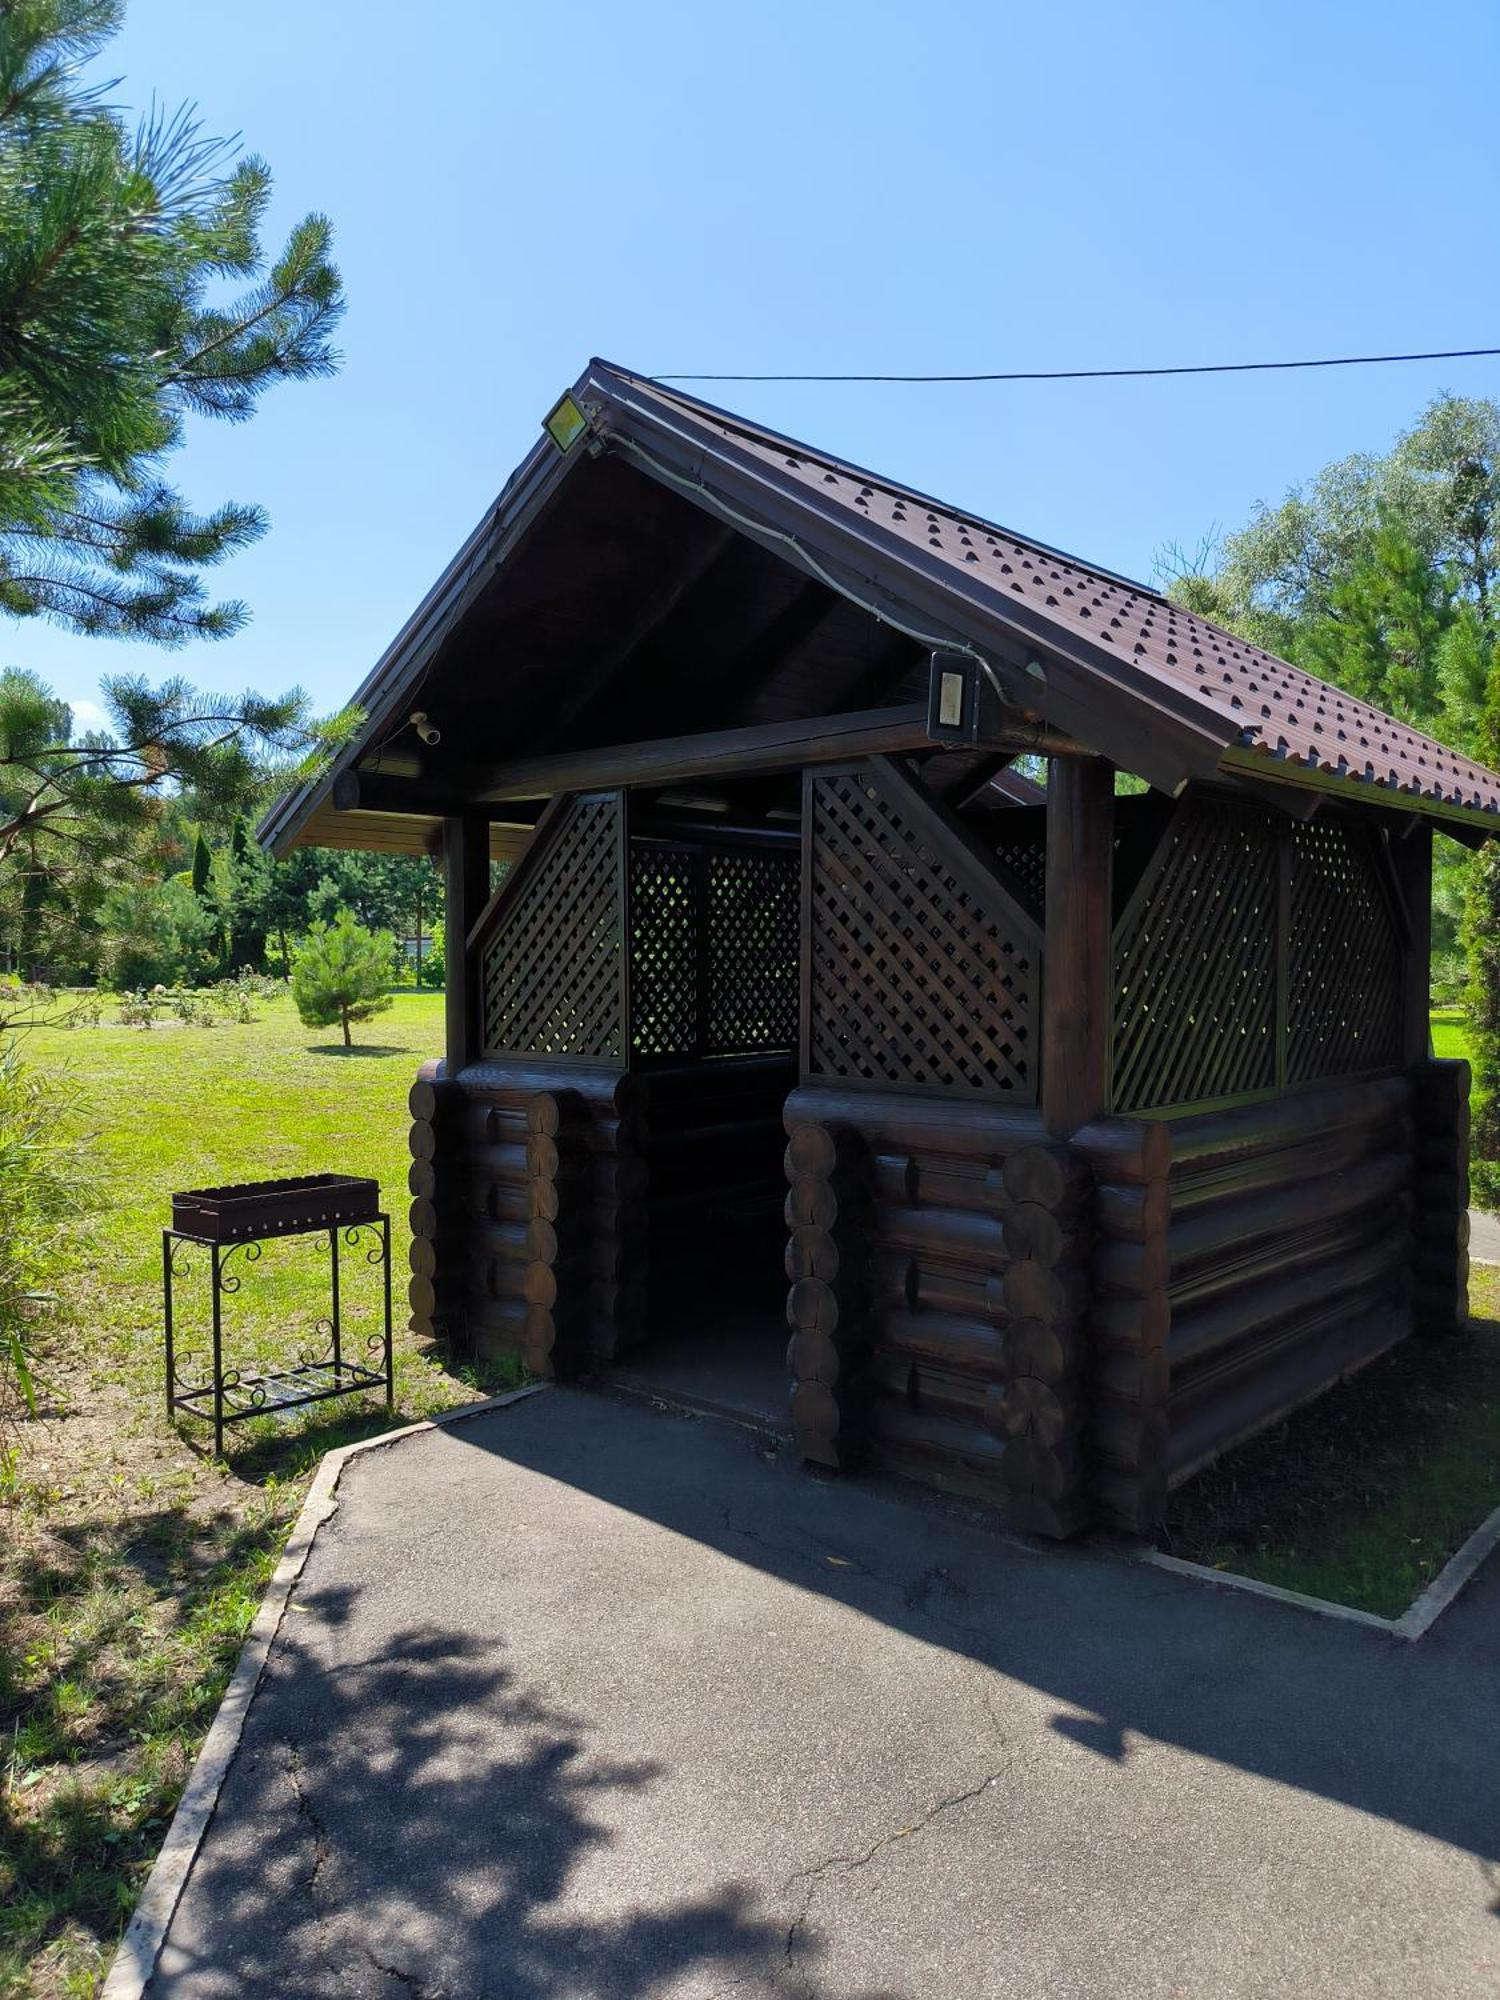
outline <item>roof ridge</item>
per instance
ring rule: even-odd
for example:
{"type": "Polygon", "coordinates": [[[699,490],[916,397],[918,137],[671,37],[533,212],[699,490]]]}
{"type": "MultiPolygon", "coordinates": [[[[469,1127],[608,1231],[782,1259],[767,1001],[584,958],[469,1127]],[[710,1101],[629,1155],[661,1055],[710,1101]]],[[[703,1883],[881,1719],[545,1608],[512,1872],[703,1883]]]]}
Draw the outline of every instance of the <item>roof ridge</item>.
{"type": "Polygon", "coordinates": [[[598,357],[592,357],[588,368],[603,368],[619,379],[714,420],[728,430],[764,445],[783,446],[818,465],[933,510],[987,533],[998,534],[1037,553],[1132,590],[1142,596],[1163,604],[1170,602],[1163,593],[1140,580],[1101,565],[946,500],[746,418],[736,412],[671,387],[657,379],[598,357]]]}

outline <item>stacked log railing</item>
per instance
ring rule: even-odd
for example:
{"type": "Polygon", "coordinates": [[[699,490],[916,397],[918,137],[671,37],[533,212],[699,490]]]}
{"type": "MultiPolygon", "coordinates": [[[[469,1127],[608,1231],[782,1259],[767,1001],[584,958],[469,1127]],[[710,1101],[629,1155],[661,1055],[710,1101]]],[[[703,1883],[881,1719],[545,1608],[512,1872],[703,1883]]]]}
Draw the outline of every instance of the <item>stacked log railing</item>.
{"type": "Polygon", "coordinates": [[[1168,1339],[1172,1321],[1169,1256],[1171,1128],[1160,1121],[1106,1118],[1081,1130],[1072,1143],[1093,1172],[1094,1263],[1089,1321],[1091,1486],[1095,1516],[1106,1525],[1134,1533],[1150,1533],[1160,1518],[1166,1494],[1169,1374],[1168,1339]]]}
{"type": "MultiPolygon", "coordinates": [[[[1166,1476],[1173,1485],[1237,1442],[1367,1362],[1411,1329],[1412,1189],[1411,1087],[1403,1075],[1172,1120],[1171,1212],[1165,1238],[1169,1377],[1166,1476]]],[[[1103,1257],[1100,1277],[1108,1283],[1113,1250],[1103,1257]]]]}
{"type": "Polygon", "coordinates": [[[462,1157],[463,1096],[437,1060],[423,1065],[409,1094],[411,1163],[408,1171],[411,1274],[408,1289],[412,1329],[421,1340],[437,1342],[454,1354],[468,1351],[468,1334],[464,1303],[465,1229],[463,1223],[465,1185],[463,1173],[451,1164],[462,1157]]]}
{"type": "Polygon", "coordinates": [[[793,1092],[786,1106],[791,1344],[796,1432],[805,1457],[839,1467],[860,1460],[1001,1506],[1016,1525],[1054,1535],[1071,1533],[1085,1521],[1084,1366],[1088,1277],[1088,1168],[1075,1150],[1048,1138],[1036,1111],[810,1085],[793,1092]]]}
{"type": "Polygon", "coordinates": [[[459,1339],[477,1355],[516,1354],[535,1375],[564,1375],[624,1351],[641,1337],[645,1303],[645,1169],[641,1147],[641,1085],[623,1073],[572,1064],[490,1062],[470,1065],[451,1081],[430,1064],[414,1088],[411,1306],[415,1325],[459,1339]]]}
{"type": "Polygon", "coordinates": [[[1469,1236],[1469,1064],[1461,1060],[1430,1060],[1416,1067],[1411,1075],[1415,1152],[1413,1219],[1414,1249],[1413,1305],[1417,1331],[1427,1336],[1444,1336],[1461,1327],[1468,1318],[1469,1236]]]}

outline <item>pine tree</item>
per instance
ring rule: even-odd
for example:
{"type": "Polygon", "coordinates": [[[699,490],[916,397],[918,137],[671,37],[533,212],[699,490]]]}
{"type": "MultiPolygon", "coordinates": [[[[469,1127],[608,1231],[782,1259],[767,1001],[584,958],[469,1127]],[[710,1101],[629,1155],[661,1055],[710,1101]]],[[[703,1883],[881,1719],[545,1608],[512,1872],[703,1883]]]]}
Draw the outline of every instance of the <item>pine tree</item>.
{"type": "Polygon", "coordinates": [[[209,604],[198,572],[256,539],[267,526],[261,509],[232,501],[199,515],[161,478],[161,459],[181,441],[187,415],[243,420],[272,383],[329,374],[337,360],[328,338],[344,306],[326,218],[306,216],[268,265],[259,236],[272,190],[266,163],[206,134],[191,111],[151,118],[136,132],[78,73],[121,24],[122,0],[16,0],[0,6],[0,609],[18,617],[45,616],[80,632],[136,636],[174,645],[193,635],[224,636],[244,622],[242,604],[209,604]],[[210,304],[210,293],[228,277],[248,288],[229,305],[210,304]]]}
{"type": "Polygon", "coordinates": [[[0,940],[14,945],[27,969],[45,967],[52,955],[94,924],[112,887],[140,879],[154,833],[183,789],[191,790],[197,816],[220,824],[317,769],[331,746],[344,738],[355,719],[351,713],[319,724],[300,690],[278,698],[208,695],[175,677],[154,690],[138,677],[110,677],[101,690],[110,727],[75,739],[69,708],[33,675],[10,669],[0,674],[0,940]]]}
{"type": "Polygon", "coordinates": [[[352,1045],[350,1022],[365,1020],[392,1005],[388,990],[396,974],[396,945],[389,932],[369,932],[347,911],[341,911],[333,923],[314,923],[295,956],[291,988],[302,1021],[311,1027],[341,1023],[345,1048],[352,1045]]]}
{"type": "Polygon", "coordinates": [[[205,898],[209,890],[212,866],[212,854],[201,828],[195,837],[191,869],[191,884],[194,894],[201,899],[205,898]]]}

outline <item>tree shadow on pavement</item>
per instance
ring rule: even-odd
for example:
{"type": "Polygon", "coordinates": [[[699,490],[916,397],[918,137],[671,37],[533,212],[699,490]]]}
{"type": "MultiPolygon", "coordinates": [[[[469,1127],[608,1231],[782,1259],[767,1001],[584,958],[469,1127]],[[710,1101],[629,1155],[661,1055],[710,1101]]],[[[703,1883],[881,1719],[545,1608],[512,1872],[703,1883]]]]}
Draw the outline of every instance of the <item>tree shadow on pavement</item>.
{"type": "MultiPolygon", "coordinates": [[[[661,1768],[650,1760],[618,1760],[591,1750],[587,1728],[523,1684],[490,1643],[429,1627],[401,1632],[375,1657],[329,1670],[320,1642],[345,1620],[350,1594],[331,1588],[294,1601],[222,1797],[213,1839],[204,1847],[150,1988],[153,1997],[407,1994],[430,2000],[645,2000],[694,1974],[693,1993],[770,1992],[787,1951],[786,1923],[760,1910],[754,1890],[733,1884],[662,1905],[659,1892],[611,1869],[612,1836],[593,1810],[614,1794],[649,1791],[661,1768]],[[612,1879],[612,1917],[593,1920],[557,1910],[573,1878],[591,1868],[612,1879]]],[[[816,1962],[817,1939],[801,1940],[802,1960],[816,1962]]]]}

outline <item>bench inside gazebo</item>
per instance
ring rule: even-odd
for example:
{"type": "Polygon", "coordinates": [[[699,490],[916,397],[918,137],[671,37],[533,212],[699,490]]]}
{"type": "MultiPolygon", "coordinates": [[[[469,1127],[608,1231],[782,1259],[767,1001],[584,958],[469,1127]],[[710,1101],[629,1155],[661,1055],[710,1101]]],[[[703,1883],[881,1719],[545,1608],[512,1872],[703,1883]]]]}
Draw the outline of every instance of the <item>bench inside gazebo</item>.
{"type": "Polygon", "coordinates": [[[761,1415],[779,1406],[806,1459],[831,1468],[867,1463],[996,1504],[1017,1526],[1061,1536],[1093,1523],[1149,1531],[1171,1485],[1404,1337],[1448,1333],[1467,1315],[1467,1066],[1432,1060],[1427,1024],[1432,829],[1475,843],[1500,828],[1500,780],[1402,724],[1132,584],[620,369],[595,361],[548,417],[542,438],[357,695],[366,723],[330,772],[268,815],[263,842],[441,851],[447,880],[447,1047],[412,1089],[413,1323],[457,1348],[512,1351],[543,1376],[621,1370],[761,1415]]]}

